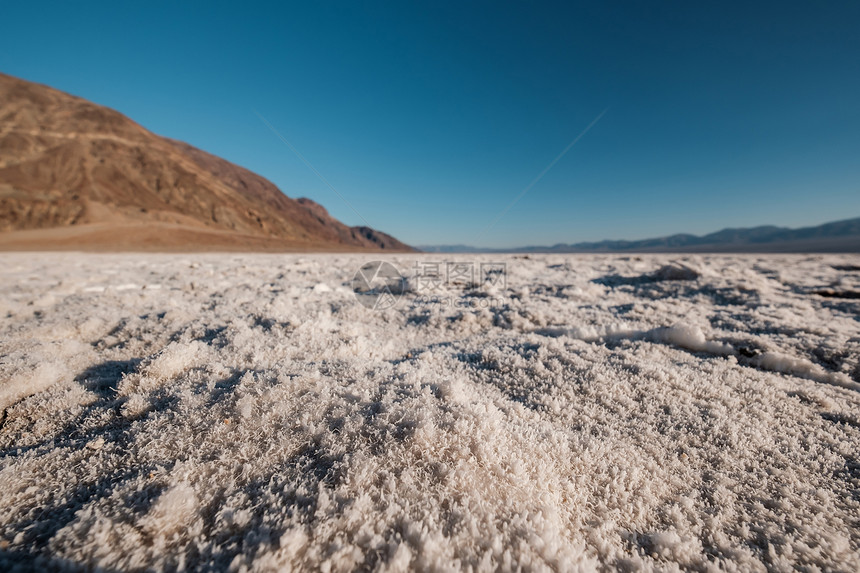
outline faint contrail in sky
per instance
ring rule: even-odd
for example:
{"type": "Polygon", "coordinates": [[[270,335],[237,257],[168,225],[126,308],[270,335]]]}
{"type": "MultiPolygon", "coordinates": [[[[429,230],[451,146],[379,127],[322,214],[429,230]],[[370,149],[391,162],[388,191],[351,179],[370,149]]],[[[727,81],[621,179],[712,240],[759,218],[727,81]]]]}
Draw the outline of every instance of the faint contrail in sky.
{"type": "Polygon", "coordinates": [[[590,122],[587,127],[573,139],[562,152],[555,157],[535,178],[508,204],[496,218],[480,232],[477,238],[482,236],[500,220],[534,185],[538,183],[555,164],[595,125],[608,112],[609,108],[608,106],[590,122]]]}
{"type": "Polygon", "coordinates": [[[364,223],[368,227],[372,227],[370,224],[353,206],[317,169],[284,137],[257,111],[254,108],[253,111],[258,117],[283,143],[287,145],[300,160],[312,171],[316,174],[318,178],[330,188],[364,223]]]}

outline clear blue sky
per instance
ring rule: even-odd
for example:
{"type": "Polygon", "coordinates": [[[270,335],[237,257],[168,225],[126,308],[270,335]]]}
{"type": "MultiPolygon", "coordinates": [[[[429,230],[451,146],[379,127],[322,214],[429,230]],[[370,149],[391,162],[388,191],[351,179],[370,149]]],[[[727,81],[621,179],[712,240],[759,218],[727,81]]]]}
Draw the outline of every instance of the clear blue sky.
{"type": "Polygon", "coordinates": [[[0,22],[0,71],[55,87],[119,110],[156,133],[183,140],[246,167],[274,181],[288,196],[309,196],[349,225],[363,222],[265,127],[253,110],[262,114],[339,190],[370,224],[412,244],[469,244],[507,246],[649,236],[763,224],[800,226],[860,215],[860,2],[588,2],[584,3],[424,2],[218,3],[32,2],[6,2],[0,22]],[[606,107],[607,114],[488,232],[480,232],[606,107]]]}

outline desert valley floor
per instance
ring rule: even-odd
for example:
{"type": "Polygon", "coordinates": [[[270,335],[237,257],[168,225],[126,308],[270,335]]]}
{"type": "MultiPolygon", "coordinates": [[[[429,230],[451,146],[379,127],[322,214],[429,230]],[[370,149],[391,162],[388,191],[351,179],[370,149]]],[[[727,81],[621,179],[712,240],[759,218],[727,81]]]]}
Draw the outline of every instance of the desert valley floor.
{"type": "Polygon", "coordinates": [[[350,281],[371,255],[5,254],[0,262],[0,568],[277,571],[424,570],[860,570],[860,257],[847,255],[641,256],[560,255],[496,256],[390,255],[386,256],[410,281],[394,307],[373,309],[357,303],[350,281]],[[435,268],[441,280],[425,280],[435,268]]]}

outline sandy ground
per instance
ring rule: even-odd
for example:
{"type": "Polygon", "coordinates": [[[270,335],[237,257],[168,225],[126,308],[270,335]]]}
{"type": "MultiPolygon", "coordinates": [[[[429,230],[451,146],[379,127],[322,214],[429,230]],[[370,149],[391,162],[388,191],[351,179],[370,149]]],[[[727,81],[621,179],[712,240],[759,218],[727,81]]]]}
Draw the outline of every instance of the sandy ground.
{"type": "Polygon", "coordinates": [[[406,291],[392,308],[370,309],[357,303],[350,281],[370,255],[109,255],[0,253],[0,568],[139,570],[557,570],[860,570],[860,299],[860,256],[612,256],[448,257],[460,267],[439,266],[439,279],[428,280],[439,255],[403,255],[386,258],[410,278],[406,291]]]}
{"type": "Polygon", "coordinates": [[[206,228],[201,225],[186,225],[129,220],[120,220],[107,223],[79,225],[0,232],[0,251],[26,251],[30,252],[51,251],[116,252],[278,252],[358,252],[372,250],[357,246],[317,241],[300,242],[206,228]]]}

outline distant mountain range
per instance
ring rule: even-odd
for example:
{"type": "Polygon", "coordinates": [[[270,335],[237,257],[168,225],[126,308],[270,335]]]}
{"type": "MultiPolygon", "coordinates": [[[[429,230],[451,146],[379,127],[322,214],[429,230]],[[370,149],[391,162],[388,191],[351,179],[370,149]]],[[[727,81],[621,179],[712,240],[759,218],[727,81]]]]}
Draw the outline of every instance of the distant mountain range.
{"type": "Polygon", "coordinates": [[[772,226],[762,226],[750,228],[730,228],[706,235],[679,234],[657,238],[632,241],[618,240],[606,240],[598,242],[584,242],[572,244],[559,244],[544,247],[534,246],[506,249],[484,249],[461,245],[437,246],[418,246],[420,250],[427,252],[449,253],[500,252],[547,252],[551,253],[602,252],[723,252],[727,253],[758,252],[764,253],[819,252],[860,252],[860,217],[815,226],[796,229],[772,226]]]}
{"type": "MultiPolygon", "coordinates": [[[[413,249],[391,236],[368,227],[350,227],[331,217],[324,207],[308,199],[288,197],[265,178],[187,144],[153,134],[116,111],[42,85],[0,74],[0,249],[179,250],[245,250],[408,251],[413,249]]],[[[464,245],[419,247],[423,251],[444,253],[507,252],[860,252],[860,218],[797,229],[766,226],[744,229],[727,229],[703,236],[685,234],[635,241],[608,241],[502,249],[482,249],[464,245]]]]}
{"type": "Polygon", "coordinates": [[[391,236],[367,227],[350,227],[331,217],[323,207],[308,199],[291,199],[266,179],[243,168],[184,143],[155,135],[116,111],[42,85],[0,74],[0,249],[175,250],[246,250],[407,251],[412,249],[391,236]]]}

